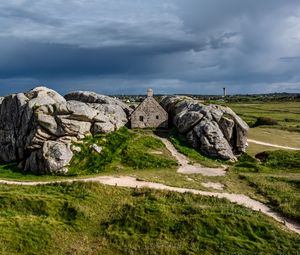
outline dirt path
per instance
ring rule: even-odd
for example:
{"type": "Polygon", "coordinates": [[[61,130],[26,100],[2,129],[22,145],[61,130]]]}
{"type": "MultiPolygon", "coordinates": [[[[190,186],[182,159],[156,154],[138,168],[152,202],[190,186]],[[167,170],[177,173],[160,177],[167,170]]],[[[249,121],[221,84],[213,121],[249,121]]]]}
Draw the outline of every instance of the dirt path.
{"type": "Polygon", "coordinates": [[[205,176],[225,176],[226,172],[224,168],[208,168],[203,166],[199,164],[190,164],[190,162],[186,156],[178,152],[171,142],[167,139],[156,136],[155,137],[159,139],[164,143],[166,147],[171,153],[174,158],[179,162],[180,166],[177,171],[178,173],[189,174],[201,174],[205,176]]]}
{"type": "Polygon", "coordinates": [[[300,235],[300,225],[296,223],[291,221],[278,213],[274,211],[262,203],[252,199],[249,197],[241,194],[237,194],[216,192],[209,192],[193,189],[173,187],[158,183],[142,181],[139,181],[135,178],[127,176],[116,177],[112,176],[100,176],[91,178],[68,180],[59,181],[39,182],[21,182],[0,180],[0,184],[17,185],[24,185],[31,186],[51,184],[55,183],[74,182],[78,181],[89,182],[98,182],[107,185],[123,187],[136,188],[141,188],[145,187],[153,189],[161,190],[165,190],[177,192],[182,193],[188,192],[199,195],[207,196],[211,197],[224,198],[232,202],[251,209],[255,211],[259,211],[268,216],[271,217],[277,221],[283,223],[287,228],[296,233],[300,235]]]}
{"type": "Polygon", "coordinates": [[[255,140],[250,139],[246,140],[251,143],[262,145],[272,147],[283,149],[294,150],[300,150],[300,148],[297,148],[285,146],[277,145],[268,143],[255,140]]]}

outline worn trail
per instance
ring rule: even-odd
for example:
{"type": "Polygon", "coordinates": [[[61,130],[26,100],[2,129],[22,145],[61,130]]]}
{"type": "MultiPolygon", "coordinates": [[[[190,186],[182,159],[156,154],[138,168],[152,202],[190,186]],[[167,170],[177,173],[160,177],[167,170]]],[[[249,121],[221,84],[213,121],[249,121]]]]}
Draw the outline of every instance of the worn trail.
{"type": "MultiPolygon", "coordinates": [[[[145,187],[160,190],[165,190],[182,193],[189,192],[194,194],[212,197],[224,198],[232,202],[251,209],[255,211],[259,211],[268,216],[271,217],[277,221],[282,223],[290,230],[300,235],[300,224],[294,222],[269,208],[268,206],[245,195],[221,192],[210,192],[193,189],[173,187],[159,183],[140,181],[133,177],[127,176],[122,176],[118,177],[112,176],[99,176],[95,177],[80,179],[74,179],[54,181],[49,181],[43,182],[39,181],[33,182],[24,182],[0,180],[0,184],[15,185],[24,185],[29,186],[44,185],[58,183],[70,183],[78,181],[89,182],[97,182],[106,185],[135,188],[143,188],[145,187]]],[[[222,168],[207,168],[198,164],[190,165],[187,157],[177,151],[171,142],[164,138],[158,137],[165,144],[167,148],[178,161],[180,164],[178,171],[179,173],[190,174],[198,173],[207,176],[224,176],[227,172],[222,168]]]]}
{"type": "Polygon", "coordinates": [[[190,160],[184,155],[178,152],[172,143],[167,139],[156,136],[156,138],[158,138],[164,143],[166,147],[171,153],[174,158],[179,162],[180,166],[177,171],[178,173],[189,174],[201,174],[205,176],[225,176],[226,172],[224,168],[208,168],[196,163],[194,164],[190,164],[190,160]]]}
{"type": "Polygon", "coordinates": [[[199,195],[207,196],[211,197],[224,198],[232,202],[251,209],[255,211],[259,211],[271,217],[277,221],[283,223],[287,228],[296,233],[300,235],[300,225],[297,223],[290,220],[276,212],[271,209],[262,203],[258,201],[254,200],[247,196],[241,194],[237,194],[217,192],[210,192],[202,191],[194,189],[182,188],[174,187],[158,183],[144,181],[140,181],[135,178],[127,176],[113,177],[115,176],[100,176],[98,177],[87,178],[81,179],[74,179],[59,181],[37,182],[22,182],[12,181],[0,180],[0,184],[17,185],[22,185],[31,186],[52,184],[57,183],[61,183],[81,181],[86,182],[97,182],[106,185],[134,188],[141,188],[145,187],[153,189],[162,190],[166,190],[175,192],[184,193],[188,192],[199,195]]]}
{"type": "Polygon", "coordinates": [[[255,144],[267,146],[281,149],[294,150],[300,150],[300,148],[291,147],[287,146],[283,146],[269,143],[264,142],[251,139],[246,140],[250,143],[254,143],[255,144]]]}

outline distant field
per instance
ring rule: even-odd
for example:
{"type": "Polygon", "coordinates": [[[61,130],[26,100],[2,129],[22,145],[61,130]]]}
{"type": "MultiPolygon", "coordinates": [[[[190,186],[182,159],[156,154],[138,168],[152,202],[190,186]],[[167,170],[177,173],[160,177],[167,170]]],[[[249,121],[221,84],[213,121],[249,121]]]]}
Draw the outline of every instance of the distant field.
{"type": "MultiPolygon", "coordinates": [[[[294,132],[283,130],[271,128],[262,127],[259,127],[255,128],[251,128],[249,131],[249,139],[251,139],[277,145],[298,148],[300,148],[300,133],[298,132],[294,132]]],[[[278,148],[268,146],[260,145],[249,142],[249,146],[247,152],[251,155],[255,156],[254,155],[260,152],[268,150],[277,150],[278,148]]]]}
{"type": "Polygon", "coordinates": [[[288,102],[268,103],[264,102],[265,103],[243,103],[225,104],[234,110],[238,114],[249,124],[254,124],[258,117],[269,117],[274,119],[278,121],[281,127],[282,128],[295,131],[300,131],[300,102],[288,102]]]}
{"type": "MultiPolygon", "coordinates": [[[[249,139],[251,139],[273,144],[298,148],[300,148],[300,102],[262,102],[260,103],[257,102],[253,103],[231,103],[225,105],[231,108],[251,126],[255,123],[258,117],[267,117],[278,121],[279,125],[271,126],[266,126],[251,128],[249,132],[249,139]]],[[[262,151],[269,150],[275,150],[277,149],[268,146],[258,145],[253,143],[249,143],[248,152],[250,155],[254,155],[262,151]]]]}
{"type": "Polygon", "coordinates": [[[249,138],[252,139],[279,145],[300,148],[300,134],[297,132],[291,132],[283,130],[280,130],[272,128],[263,128],[257,127],[259,128],[251,128],[249,132],[249,138]]]}

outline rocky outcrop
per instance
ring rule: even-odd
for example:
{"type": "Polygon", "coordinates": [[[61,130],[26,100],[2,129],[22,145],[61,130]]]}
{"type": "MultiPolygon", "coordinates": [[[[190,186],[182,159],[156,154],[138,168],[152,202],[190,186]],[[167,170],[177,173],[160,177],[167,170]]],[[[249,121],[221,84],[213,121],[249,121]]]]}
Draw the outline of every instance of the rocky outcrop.
{"type": "Polygon", "coordinates": [[[246,151],[247,145],[247,136],[249,127],[242,119],[229,108],[217,105],[204,105],[188,97],[178,96],[163,97],[160,102],[163,107],[169,114],[170,119],[181,134],[185,134],[191,146],[197,149],[204,154],[212,157],[221,158],[227,160],[236,160],[236,156],[246,151]]]}
{"type": "Polygon", "coordinates": [[[131,114],[133,110],[128,106],[124,103],[117,99],[113,98],[103,95],[97,94],[93,92],[79,91],[75,91],[77,92],[72,92],[65,95],[66,100],[74,100],[86,103],[94,104],[99,105],[104,105],[117,106],[121,108],[127,115],[131,114]]]}
{"type": "Polygon", "coordinates": [[[13,94],[0,99],[0,160],[4,162],[20,162],[19,166],[26,171],[31,171],[41,173],[59,173],[67,171],[67,167],[73,156],[72,147],[72,141],[76,141],[83,138],[88,135],[111,132],[123,126],[127,123],[127,116],[130,112],[129,108],[121,102],[115,99],[89,92],[74,92],[69,94],[64,98],[56,92],[50,89],[43,87],[38,87],[26,93],[13,94]]]}

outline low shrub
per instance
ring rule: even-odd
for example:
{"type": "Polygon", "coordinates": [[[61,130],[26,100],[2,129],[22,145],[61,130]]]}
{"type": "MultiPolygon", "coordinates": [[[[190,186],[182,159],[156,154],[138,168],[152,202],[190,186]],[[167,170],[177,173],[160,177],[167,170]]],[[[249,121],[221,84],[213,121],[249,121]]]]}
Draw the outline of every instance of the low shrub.
{"type": "Polygon", "coordinates": [[[253,127],[264,126],[270,126],[279,125],[278,121],[274,119],[267,117],[259,117],[254,124],[253,127]]]}
{"type": "Polygon", "coordinates": [[[300,151],[293,151],[277,150],[275,151],[267,151],[257,154],[255,157],[261,161],[263,165],[269,167],[273,169],[289,169],[298,170],[300,173],[300,151]]]}

